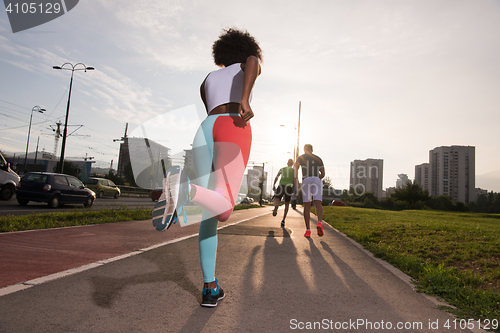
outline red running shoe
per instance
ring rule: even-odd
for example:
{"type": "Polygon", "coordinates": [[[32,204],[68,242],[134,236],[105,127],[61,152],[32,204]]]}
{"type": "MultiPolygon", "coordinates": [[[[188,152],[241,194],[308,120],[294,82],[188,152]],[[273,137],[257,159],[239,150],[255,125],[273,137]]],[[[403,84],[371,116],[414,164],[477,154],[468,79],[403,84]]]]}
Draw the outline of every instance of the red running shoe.
{"type": "Polygon", "coordinates": [[[310,238],[311,234],[311,230],[306,230],[306,233],[305,231],[304,237],[309,238],[310,238]]]}
{"type": "Polygon", "coordinates": [[[319,237],[323,236],[324,232],[323,234],[323,226],[321,221],[320,220],[317,224],[317,228],[318,236],[321,236],[319,237]]]}

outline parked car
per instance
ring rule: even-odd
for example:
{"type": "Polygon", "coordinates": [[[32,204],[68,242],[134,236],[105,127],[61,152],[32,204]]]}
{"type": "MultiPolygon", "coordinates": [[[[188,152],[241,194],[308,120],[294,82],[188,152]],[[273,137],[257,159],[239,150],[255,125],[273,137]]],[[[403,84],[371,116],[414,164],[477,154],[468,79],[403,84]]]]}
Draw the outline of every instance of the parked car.
{"type": "Polygon", "coordinates": [[[346,204],[339,200],[333,200],[330,204],[330,206],[347,206],[346,204]]]}
{"type": "Polygon", "coordinates": [[[254,199],[249,197],[245,197],[241,202],[243,204],[252,204],[254,201],[254,199]]]}
{"type": "Polygon", "coordinates": [[[163,190],[162,188],[156,188],[151,191],[150,196],[153,202],[154,201],[158,201],[159,198],[163,190]]]}
{"type": "Polygon", "coordinates": [[[30,172],[23,176],[17,187],[16,194],[17,200],[20,205],[27,205],[30,201],[41,202],[46,202],[50,208],[54,208],[58,207],[62,204],[82,204],[86,207],[91,207],[96,197],[95,193],[91,190],[85,187],[80,180],[73,176],[63,174],[36,172],[30,172]]]}
{"type": "Polygon", "coordinates": [[[10,168],[10,165],[0,153],[0,200],[10,200],[15,192],[15,190],[21,178],[10,168]]]}
{"type": "Polygon", "coordinates": [[[114,182],[108,179],[91,177],[84,181],[85,185],[96,193],[97,197],[101,198],[104,196],[111,196],[117,199],[121,194],[120,190],[114,183],[114,182]]]}

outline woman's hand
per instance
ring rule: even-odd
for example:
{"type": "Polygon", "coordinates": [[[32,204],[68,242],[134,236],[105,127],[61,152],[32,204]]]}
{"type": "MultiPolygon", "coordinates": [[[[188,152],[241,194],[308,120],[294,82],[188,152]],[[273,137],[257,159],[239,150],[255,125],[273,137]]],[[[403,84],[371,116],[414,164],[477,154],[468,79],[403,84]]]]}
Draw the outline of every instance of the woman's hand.
{"type": "Polygon", "coordinates": [[[244,82],[242,98],[240,105],[240,109],[239,113],[244,121],[247,122],[252,118],[253,118],[254,114],[250,106],[249,99],[250,101],[250,94],[254,85],[256,79],[260,74],[260,66],[258,58],[254,56],[249,56],[246,61],[244,68],[244,82]]]}
{"type": "Polygon", "coordinates": [[[240,103],[240,108],[239,113],[244,121],[247,122],[252,118],[254,117],[254,114],[248,101],[242,101],[241,105],[240,103]]]}

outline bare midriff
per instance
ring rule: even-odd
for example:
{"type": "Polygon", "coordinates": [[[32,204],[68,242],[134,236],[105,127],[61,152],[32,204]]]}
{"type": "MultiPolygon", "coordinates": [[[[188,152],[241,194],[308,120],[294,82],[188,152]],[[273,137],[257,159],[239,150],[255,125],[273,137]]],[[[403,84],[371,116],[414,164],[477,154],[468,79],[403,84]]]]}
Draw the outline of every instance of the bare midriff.
{"type": "Polygon", "coordinates": [[[220,105],[213,109],[209,114],[210,115],[222,114],[233,113],[239,113],[240,105],[241,104],[232,102],[226,104],[220,105]]]}

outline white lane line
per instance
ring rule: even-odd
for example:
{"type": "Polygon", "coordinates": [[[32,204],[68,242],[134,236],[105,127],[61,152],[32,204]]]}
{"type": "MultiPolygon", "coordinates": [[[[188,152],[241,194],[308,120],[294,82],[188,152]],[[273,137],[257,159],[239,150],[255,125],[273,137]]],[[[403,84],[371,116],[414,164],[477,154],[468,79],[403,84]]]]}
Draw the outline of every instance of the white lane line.
{"type": "MultiPolygon", "coordinates": [[[[198,233],[194,234],[167,241],[128,253],[121,255],[101,260],[88,264],[56,273],[26,281],[2,288],[0,288],[0,297],[33,287],[34,286],[38,285],[75,274],[83,272],[109,263],[124,259],[164,246],[182,241],[194,237],[198,236],[198,233]]],[[[241,220],[219,227],[218,230],[250,220],[256,218],[269,214],[271,212],[268,212],[241,220]]]]}

